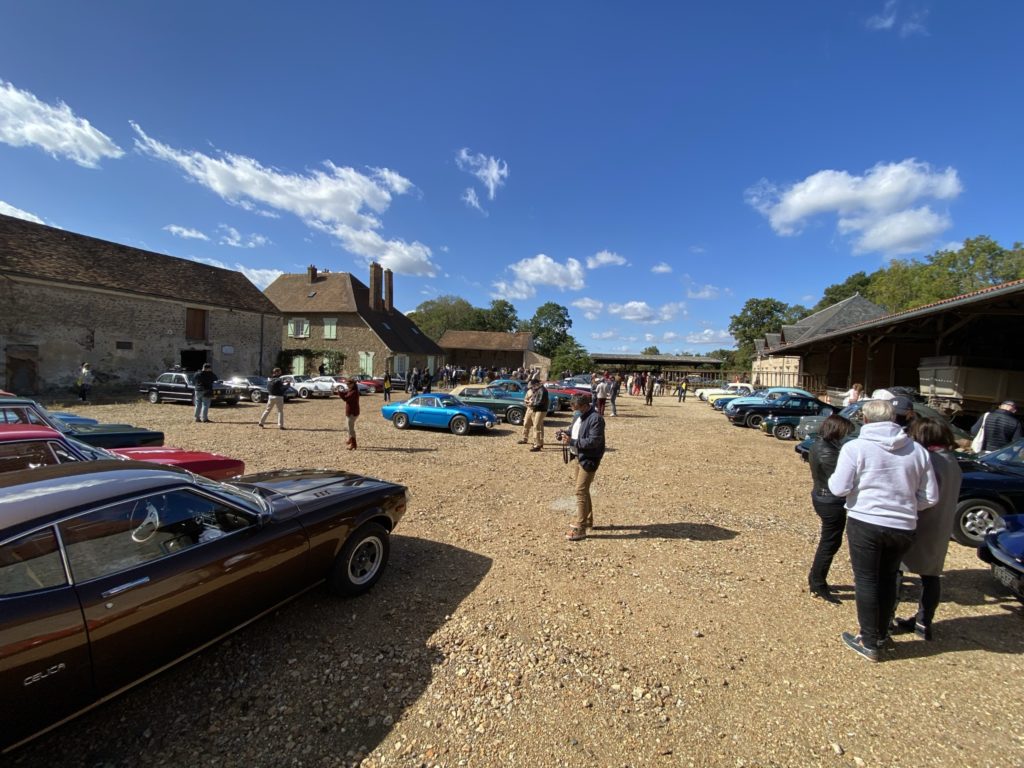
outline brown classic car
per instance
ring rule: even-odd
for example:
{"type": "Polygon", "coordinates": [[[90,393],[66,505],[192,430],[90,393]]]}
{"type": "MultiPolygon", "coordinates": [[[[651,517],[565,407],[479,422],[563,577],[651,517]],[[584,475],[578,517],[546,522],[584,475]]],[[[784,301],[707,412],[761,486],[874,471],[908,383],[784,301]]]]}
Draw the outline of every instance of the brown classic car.
{"type": "Polygon", "coordinates": [[[0,749],[8,750],[214,642],[323,580],[340,595],[362,594],[380,578],[389,556],[389,534],[405,512],[408,499],[406,487],[336,470],[289,470],[249,476],[224,484],[174,468],[140,462],[80,462],[0,475],[0,701],[4,701],[0,749]]]}

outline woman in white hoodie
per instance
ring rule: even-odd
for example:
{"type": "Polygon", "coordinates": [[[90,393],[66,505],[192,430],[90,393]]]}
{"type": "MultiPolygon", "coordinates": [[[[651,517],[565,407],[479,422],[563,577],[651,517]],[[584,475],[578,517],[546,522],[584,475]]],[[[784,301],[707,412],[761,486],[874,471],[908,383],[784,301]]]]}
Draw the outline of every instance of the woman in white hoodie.
{"type": "Polygon", "coordinates": [[[846,498],[848,543],[855,580],[855,595],[860,632],[856,634],[845,632],[841,636],[846,645],[870,661],[879,661],[881,649],[890,643],[888,631],[894,612],[898,571],[902,557],[912,544],[919,510],[932,506],[939,500],[938,487],[927,450],[909,438],[893,419],[912,410],[912,402],[904,397],[866,402],[862,410],[864,424],[857,438],[842,446],[835,470],[827,483],[832,494],[846,498]]]}

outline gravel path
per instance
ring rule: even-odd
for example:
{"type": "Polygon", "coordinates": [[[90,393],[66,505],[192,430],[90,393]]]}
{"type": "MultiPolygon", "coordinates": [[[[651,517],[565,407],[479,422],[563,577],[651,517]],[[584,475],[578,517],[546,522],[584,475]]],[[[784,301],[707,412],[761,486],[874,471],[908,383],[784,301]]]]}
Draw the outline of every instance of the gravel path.
{"type": "MultiPolygon", "coordinates": [[[[704,403],[661,398],[650,408],[634,397],[620,399],[620,417],[608,419],[608,453],[593,486],[596,530],[590,539],[573,545],[562,538],[573,504],[570,476],[556,445],[530,454],[512,426],[465,438],[434,430],[396,430],[379,416],[380,395],[363,398],[358,452],[345,451],[343,406],[339,400],[298,402],[286,407],[288,431],[257,430],[258,405],[213,409],[211,425],[193,424],[188,406],[140,403],[80,406],[81,414],[165,430],[168,445],[210,449],[246,459],[248,472],[300,466],[339,467],[404,483],[413,491],[412,507],[394,538],[389,571],[368,595],[346,602],[317,589],[220,644],[8,757],[17,766],[954,766],[1024,766],[1024,711],[1020,689],[1024,627],[1021,606],[998,587],[972,551],[952,543],[934,643],[900,638],[895,660],[872,666],[841,646],[839,633],[855,627],[851,571],[844,546],[830,579],[847,599],[838,607],[810,599],[805,577],[816,541],[817,521],[809,501],[810,477],[792,445],[731,425],[704,403]]],[[[568,419],[548,420],[549,436],[568,419]]]]}

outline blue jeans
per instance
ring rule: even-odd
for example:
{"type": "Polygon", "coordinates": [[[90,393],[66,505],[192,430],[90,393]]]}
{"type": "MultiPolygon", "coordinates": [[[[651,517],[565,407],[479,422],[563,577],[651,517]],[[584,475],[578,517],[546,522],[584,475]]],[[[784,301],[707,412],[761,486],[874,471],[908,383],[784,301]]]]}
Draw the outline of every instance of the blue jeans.
{"type": "Polygon", "coordinates": [[[212,397],[196,391],[194,397],[194,416],[196,421],[208,421],[208,413],[212,397]]]}
{"type": "Polygon", "coordinates": [[[895,610],[898,585],[897,581],[900,564],[903,556],[913,543],[914,532],[867,523],[848,517],[846,528],[850,557],[855,580],[855,595],[860,632],[864,646],[875,649],[879,640],[885,638],[895,610]]]}

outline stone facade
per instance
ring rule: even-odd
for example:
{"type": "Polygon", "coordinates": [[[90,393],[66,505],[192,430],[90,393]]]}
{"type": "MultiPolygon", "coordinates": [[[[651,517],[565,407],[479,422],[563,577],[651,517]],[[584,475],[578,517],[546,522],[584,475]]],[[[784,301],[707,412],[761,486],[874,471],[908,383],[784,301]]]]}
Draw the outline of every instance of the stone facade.
{"type": "Polygon", "coordinates": [[[97,386],[129,389],[175,365],[195,369],[197,361],[210,361],[218,375],[267,373],[280,350],[282,321],[279,315],[227,309],[181,301],[19,279],[0,279],[0,381],[18,394],[35,394],[65,390],[72,387],[82,362],[89,362],[97,376],[97,386]],[[186,338],[186,309],[206,311],[206,340],[186,338]]]}

